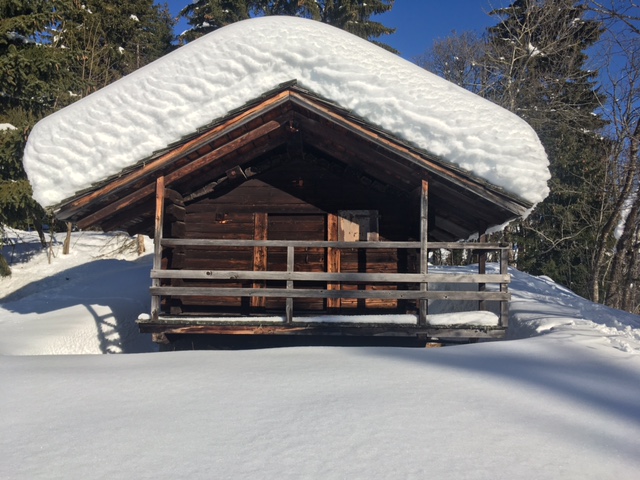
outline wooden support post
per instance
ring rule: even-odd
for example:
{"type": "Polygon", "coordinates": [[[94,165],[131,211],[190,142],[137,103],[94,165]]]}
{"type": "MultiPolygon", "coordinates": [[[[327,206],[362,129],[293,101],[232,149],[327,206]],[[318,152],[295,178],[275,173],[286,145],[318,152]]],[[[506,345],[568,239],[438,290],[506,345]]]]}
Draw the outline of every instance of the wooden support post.
{"type": "Polygon", "coordinates": [[[67,233],[63,244],[63,255],[68,255],[70,252],[70,248],[72,229],[72,222],[66,222],[67,229],[67,233]]]}
{"type": "MultiPolygon", "coordinates": [[[[156,190],[154,240],[154,255],[153,266],[154,270],[160,270],[162,262],[162,244],[161,246],[164,218],[165,182],[164,176],[159,176],[156,181],[156,190]]],[[[160,295],[153,295],[151,299],[151,315],[153,320],[157,320],[160,312],[160,295]]],[[[160,279],[153,278],[152,286],[156,287],[160,286],[160,279]]]]}
{"type": "MultiPolygon", "coordinates": [[[[294,246],[287,246],[287,272],[291,274],[294,270],[294,246]]],[[[293,313],[293,297],[286,297],[286,323],[288,324],[292,323],[293,313]]],[[[293,289],[294,285],[294,281],[288,280],[286,284],[286,288],[288,291],[293,289]]]]}
{"type": "MultiPolygon", "coordinates": [[[[267,240],[268,218],[267,213],[254,213],[254,240],[267,240]]],[[[253,271],[267,271],[267,247],[253,247],[253,271]]],[[[250,301],[252,308],[266,308],[266,297],[252,297],[250,301]]],[[[253,282],[253,288],[262,288],[266,287],[266,282],[263,281],[253,282]]]]}
{"type": "MultiPolygon", "coordinates": [[[[331,248],[327,248],[327,273],[339,273],[341,268],[341,251],[338,249],[329,247],[331,248]]],[[[327,241],[339,241],[339,217],[334,214],[328,214],[327,219],[327,241]]],[[[328,311],[334,311],[340,308],[341,304],[340,298],[330,298],[326,300],[328,311]]],[[[340,283],[327,283],[327,290],[340,290],[341,287],[340,283]]]]}
{"type": "MultiPolygon", "coordinates": [[[[480,250],[478,256],[478,274],[486,274],[486,261],[487,257],[486,250],[480,250]]],[[[486,310],[486,304],[485,300],[480,300],[478,303],[478,310],[482,311],[486,310]]],[[[482,292],[486,291],[486,283],[478,283],[478,291],[482,292]]],[[[484,234],[479,237],[479,243],[487,243],[487,236],[484,234]]]]}
{"type": "Polygon", "coordinates": [[[145,245],[144,235],[140,234],[139,233],[136,237],[137,251],[138,256],[139,256],[146,252],[145,245]]]}
{"type": "MultiPolygon", "coordinates": [[[[509,308],[507,299],[500,302],[500,326],[507,328],[509,321],[509,308]]],[[[504,275],[508,275],[508,262],[509,250],[504,248],[500,250],[500,273],[504,275]]],[[[500,289],[501,293],[508,293],[508,284],[504,282],[500,284],[500,289]]]]}
{"type": "MultiPolygon", "coordinates": [[[[420,203],[420,274],[428,274],[428,187],[428,180],[422,180],[420,203]]],[[[418,325],[426,325],[427,321],[428,307],[428,300],[422,297],[419,301],[419,314],[418,325]]],[[[423,281],[420,285],[420,292],[428,292],[428,283],[423,281]]]]}

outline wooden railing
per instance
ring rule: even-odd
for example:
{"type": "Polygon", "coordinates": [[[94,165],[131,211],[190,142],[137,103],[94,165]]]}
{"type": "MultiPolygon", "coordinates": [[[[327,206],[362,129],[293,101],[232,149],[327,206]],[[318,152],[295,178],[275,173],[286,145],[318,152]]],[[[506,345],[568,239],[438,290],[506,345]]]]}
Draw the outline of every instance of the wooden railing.
{"type": "Polygon", "coordinates": [[[357,249],[421,249],[421,242],[360,242],[247,240],[178,239],[161,239],[158,245],[165,248],[186,247],[257,247],[286,249],[286,271],[202,270],[161,270],[159,261],[155,262],[151,275],[153,282],[151,289],[152,301],[152,318],[157,319],[160,312],[160,296],[182,297],[189,296],[216,297],[276,297],[286,299],[286,323],[293,322],[293,298],[348,299],[380,299],[417,300],[420,311],[418,325],[425,325],[428,300],[465,300],[478,301],[478,309],[484,309],[486,301],[500,301],[500,326],[506,327],[508,320],[508,285],[510,278],[507,271],[508,261],[508,246],[503,244],[436,242],[427,244],[429,249],[472,250],[478,254],[478,274],[441,274],[427,273],[362,273],[340,272],[302,272],[294,270],[296,248],[357,249]],[[269,281],[286,281],[284,288],[228,287],[164,286],[160,281],[166,279],[269,281]],[[334,287],[340,283],[383,286],[389,284],[414,284],[420,287],[414,290],[390,289],[363,290],[321,289],[299,287],[304,282],[325,282],[334,287]],[[453,291],[431,290],[429,287],[437,284],[477,284],[477,291],[453,291]],[[500,274],[487,274],[485,268],[487,252],[498,252],[500,267],[500,274]],[[486,284],[498,284],[498,291],[486,290],[486,284]]]}

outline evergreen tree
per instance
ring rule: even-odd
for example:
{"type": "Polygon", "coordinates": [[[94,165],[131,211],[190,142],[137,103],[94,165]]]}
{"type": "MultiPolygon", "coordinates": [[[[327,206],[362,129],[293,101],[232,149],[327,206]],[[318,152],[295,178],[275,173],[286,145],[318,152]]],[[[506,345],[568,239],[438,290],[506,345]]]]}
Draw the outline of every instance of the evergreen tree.
{"type": "Polygon", "coordinates": [[[595,113],[602,103],[595,82],[598,72],[587,68],[585,51],[597,42],[603,27],[598,21],[585,19],[586,8],[581,2],[573,0],[518,0],[509,7],[492,13],[502,18],[498,25],[490,29],[487,65],[489,69],[489,85],[485,95],[526,119],[537,132],[549,156],[552,176],[549,197],[536,208],[529,218],[512,226],[507,233],[519,247],[518,267],[535,274],[545,274],[568,286],[581,295],[588,296],[594,265],[593,250],[603,223],[611,213],[606,210],[607,144],[598,133],[605,122],[595,113]]]}
{"type": "Polygon", "coordinates": [[[187,20],[191,28],[181,36],[185,41],[190,41],[212,31],[234,22],[256,16],[277,15],[297,16],[316,20],[327,23],[369,40],[394,52],[392,48],[375,40],[383,35],[392,33],[396,30],[386,27],[380,23],[371,20],[371,16],[391,10],[395,0],[198,0],[186,6],[179,14],[187,20]]]}
{"type": "Polygon", "coordinates": [[[254,2],[251,0],[197,0],[190,3],[180,12],[180,16],[186,19],[191,28],[181,35],[181,39],[188,42],[217,29],[232,23],[242,20],[250,18],[250,13],[254,2]]]}
{"type": "Polygon", "coordinates": [[[381,36],[394,33],[395,29],[384,26],[382,23],[370,20],[373,15],[381,14],[391,10],[395,0],[323,0],[318,2],[321,11],[320,18],[321,21],[343,29],[362,38],[372,41],[382,47],[395,52],[396,51],[387,45],[376,40],[381,36]]]}
{"type": "Polygon", "coordinates": [[[79,7],[71,9],[65,17],[55,38],[54,46],[71,49],[75,55],[74,72],[85,83],[85,91],[79,93],[85,95],[105,86],[169,52],[173,47],[171,43],[174,38],[172,30],[174,22],[165,6],[154,5],[153,0],[131,0],[127,2],[94,0],[83,0],[79,7]]]}
{"type": "MultiPolygon", "coordinates": [[[[41,224],[44,214],[43,209],[31,198],[31,188],[22,166],[22,153],[28,131],[38,119],[72,100],[69,92],[81,86],[70,70],[74,58],[69,50],[49,48],[55,31],[62,20],[62,12],[71,5],[61,1],[54,5],[46,0],[36,1],[0,0],[0,123],[11,125],[16,128],[8,128],[0,131],[0,226],[10,225],[24,228],[33,225],[42,233],[41,224]]],[[[44,241],[43,233],[40,239],[44,241]]]]}
{"type": "Polygon", "coordinates": [[[0,130],[0,226],[7,225],[24,228],[34,225],[41,232],[41,223],[45,215],[42,209],[31,197],[31,188],[22,166],[22,154],[29,131],[38,120],[166,53],[171,46],[173,24],[167,8],[154,5],[152,0],[135,0],[131,2],[87,0],[0,0],[0,124],[9,124],[16,127],[0,130]]]}

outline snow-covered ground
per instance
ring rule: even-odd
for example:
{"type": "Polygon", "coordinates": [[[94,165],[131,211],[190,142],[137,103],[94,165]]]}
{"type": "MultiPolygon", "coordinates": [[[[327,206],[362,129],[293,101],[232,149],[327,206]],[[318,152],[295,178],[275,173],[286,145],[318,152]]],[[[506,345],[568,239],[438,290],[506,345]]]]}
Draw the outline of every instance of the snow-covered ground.
{"type": "Polygon", "coordinates": [[[149,339],[136,333],[135,317],[149,310],[148,294],[150,258],[123,251],[127,238],[87,232],[74,234],[71,254],[63,257],[57,244],[50,264],[31,233],[15,232],[22,240],[4,252],[14,260],[12,278],[0,280],[0,478],[32,479],[37,478],[305,478],[636,479],[640,470],[640,318],[588,302],[546,278],[536,278],[512,269],[511,340],[435,349],[306,347],[237,351],[207,351],[156,353],[149,339]],[[134,355],[84,355],[85,353],[148,352],[134,355]]]}

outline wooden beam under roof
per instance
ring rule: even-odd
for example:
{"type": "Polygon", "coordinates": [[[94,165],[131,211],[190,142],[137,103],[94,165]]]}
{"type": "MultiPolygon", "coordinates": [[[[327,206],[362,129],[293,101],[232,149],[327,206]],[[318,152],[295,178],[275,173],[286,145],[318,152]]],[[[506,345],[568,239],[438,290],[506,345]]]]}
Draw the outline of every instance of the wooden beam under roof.
{"type": "MultiPolygon", "coordinates": [[[[244,144],[249,143],[260,137],[280,129],[281,125],[277,122],[271,121],[209,153],[166,175],[165,178],[165,185],[171,185],[184,177],[192,174],[201,168],[217,160],[234,151],[244,144]]],[[[99,223],[105,219],[121,212],[126,209],[151,196],[155,190],[155,183],[149,183],[144,187],[109,205],[81,219],[77,224],[79,228],[86,228],[99,223]]]]}
{"type": "Polygon", "coordinates": [[[169,151],[160,157],[125,175],[106,184],[98,189],[62,205],[56,215],[61,220],[70,218],[89,204],[99,198],[113,193],[127,185],[164,168],[170,165],[174,162],[191,154],[219,137],[226,135],[231,131],[253,121],[267,109],[273,108],[286,103],[289,99],[289,90],[282,92],[243,112],[197,137],[174,149],[169,151]]]}
{"type": "Polygon", "coordinates": [[[393,140],[389,137],[366,127],[352,119],[346,117],[326,106],[313,101],[298,91],[291,90],[291,101],[299,108],[306,109],[321,117],[331,121],[335,124],[342,127],[355,134],[364,137],[371,143],[377,146],[426,169],[429,173],[445,177],[454,183],[479,195],[489,199],[494,203],[519,215],[523,214],[532,204],[509,194],[483,180],[473,177],[470,173],[452,165],[446,165],[420,154],[403,144],[393,140]]]}

